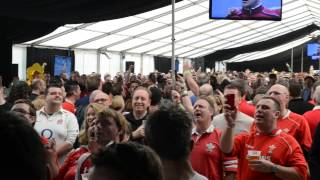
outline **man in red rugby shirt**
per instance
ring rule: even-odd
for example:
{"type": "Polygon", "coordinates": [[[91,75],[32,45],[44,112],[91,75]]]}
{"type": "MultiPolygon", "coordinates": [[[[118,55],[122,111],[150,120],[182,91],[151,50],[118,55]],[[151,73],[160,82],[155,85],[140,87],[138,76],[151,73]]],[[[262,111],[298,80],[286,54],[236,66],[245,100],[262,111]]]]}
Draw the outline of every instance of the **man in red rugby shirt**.
{"type": "Polygon", "coordinates": [[[238,156],[239,160],[238,167],[239,167],[238,176],[238,180],[258,180],[281,179],[285,180],[290,179],[301,180],[306,179],[307,169],[307,165],[302,152],[301,148],[295,139],[290,135],[277,128],[277,120],[280,115],[280,104],[274,97],[263,97],[258,103],[256,107],[255,120],[256,128],[249,134],[240,134],[233,138],[234,133],[236,109],[234,110],[230,110],[226,108],[225,116],[228,126],[223,133],[220,143],[221,150],[228,156],[238,156]]]}
{"type": "Polygon", "coordinates": [[[315,131],[316,128],[318,124],[320,124],[320,91],[320,87],[317,87],[313,95],[313,97],[316,103],[316,106],[312,109],[314,110],[308,111],[302,115],[306,118],[306,119],[309,125],[312,137],[314,137],[315,131]]]}
{"type": "Polygon", "coordinates": [[[281,110],[280,111],[280,117],[277,121],[277,127],[283,131],[293,136],[299,143],[305,155],[305,157],[307,153],[310,149],[312,141],[311,135],[308,123],[304,117],[298,114],[294,113],[287,109],[288,104],[289,100],[289,93],[288,88],[284,86],[279,84],[275,84],[268,90],[267,94],[272,97],[273,97],[279,101],[281,110]]]}
{"type": "Polygon", "coordinates": [[[215,102],[208,97],[201,97],[195,102],[194,107],[193,114],[195,122],[195,127],[192,131],[192,139],[194,143],[190,157],[191,162],[193,169],[202,175],[206,176],[210,180],[223,180],[223,165],[224,161],[223,154],[219,146],[219,140],[222,132],[211,124],[212,117],[214,114],[215,102]]]}

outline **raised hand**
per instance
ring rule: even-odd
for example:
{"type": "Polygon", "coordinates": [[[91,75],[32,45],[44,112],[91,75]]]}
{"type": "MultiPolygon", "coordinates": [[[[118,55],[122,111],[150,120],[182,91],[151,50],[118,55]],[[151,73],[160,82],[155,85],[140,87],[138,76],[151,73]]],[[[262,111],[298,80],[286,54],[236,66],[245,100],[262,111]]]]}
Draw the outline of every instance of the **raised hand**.
{"type": "Polygon", "coordinates": [[[235,108],[231,108],[231,106],[227,104],[224,105],[225,112],[224,113],[226,122],[227,120],[227,125],[229,128],[233,128],[235,126],[235,122],[237,113],[237,109],[235,108]]]}

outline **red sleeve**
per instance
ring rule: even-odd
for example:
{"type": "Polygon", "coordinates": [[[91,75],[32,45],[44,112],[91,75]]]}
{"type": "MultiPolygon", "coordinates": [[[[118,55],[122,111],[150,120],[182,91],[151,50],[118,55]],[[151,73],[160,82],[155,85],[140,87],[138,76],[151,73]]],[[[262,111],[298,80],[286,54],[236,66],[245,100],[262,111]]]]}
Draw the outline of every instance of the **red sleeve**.
{"type": "Polygon", "coordinates": [[[299,139],[297,139],[298,143],[299,141],[303,149],[307,150],[305,151],[310,151],[312,140],[312,139],[309,126],[306,119],[302,116],[300,116],[301,120],[299,132],[299,139]]]}
{"type": "Polygon", "coordinates": [[[59,171],[59,173],[56,179],[54,180],[63,180],[65,176],[68,172],[75,164],[76,161],[79,157],[79,153],[80,155],[79,150],[78,152],[77,150],[73,152],[68,155],[63,164],[60,168],[59,171]]]}
{"type": "Polygon", "coordinates": [[[243,149],[244,151],[245,140],[248,136],[250,134],[245,133],[241,133],[237,135],[234,138],[234,144],[231,152],[227,154],[224,155],[227,157],[237,157],[239,158],[242,153],[243,149]]]}
{"type": "Polygon", "coordinates": [[[49,141],[46,137],[40,136],[40,139],[43,145],[47,145],[49,142],[49,141]]]}
{"type": "Polygon", "coordinates": [[[223,162],[224,171],[227,172],[237,172],[238,164],[238,158],[234,156],[235,157],[225,157],[224,155],[223,162]]]}
{"type": "Polygon", "coordinates": [[[294,138],[290,136],[290,137],[286,139],[288,140],[291,146],[292,150],[292,152],[288,151],[288,155],[287,166],[289,167],[293,167],[299,174],[304,179],[308,178],[307,177],[307,164],[302,151],[298,143],[294,138]]]}
{"type": "Polygon", "coordinates": [[[67,103],[63,103],[62,106],[62,108],[74,114],[76,111],[76,109],[71,105],[67,103]]]}

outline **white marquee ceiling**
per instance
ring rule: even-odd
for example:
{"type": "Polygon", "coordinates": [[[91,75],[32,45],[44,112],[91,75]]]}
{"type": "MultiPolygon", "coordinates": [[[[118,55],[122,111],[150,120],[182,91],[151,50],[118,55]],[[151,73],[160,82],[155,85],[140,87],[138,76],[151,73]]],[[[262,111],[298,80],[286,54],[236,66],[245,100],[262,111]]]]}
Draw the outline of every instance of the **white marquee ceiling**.
{"type": "MultiPolygon", "coordinates": [[[[222,49],[233,48],[263,41],[289,33],[312,24],[320,24],[320,0],[283,0],[282,21],[251,21],[215,20],[209,19],[209,0],[184,0],[176,4],[176,38],[175,54],[180,57],[191,58],[201,57],[222,49]]],[[[60,27],[53,32],[43,37],[24,43],[28,45],[77,49],[95,49],[101,51],[116,51],[163,56],[171,57],[171,5],[152,11],[124,18],[93,23],[79,24],[68,24],[60,27]]],[[[232,62],[243,61],[243,58],[254,57],[255,55],[264,56],[268,55],[268,52],[261,52],[262,54],[244,54],[242,58],[238,57],[233,58],[232,62]]],[[[297,45],[304,42],[305,39],[291,44],[297,45]]],[[[279,48],[282,50],[287,48],[279,48]]],[[[276,51],[268,51],[271,53],[276,51]]]]}

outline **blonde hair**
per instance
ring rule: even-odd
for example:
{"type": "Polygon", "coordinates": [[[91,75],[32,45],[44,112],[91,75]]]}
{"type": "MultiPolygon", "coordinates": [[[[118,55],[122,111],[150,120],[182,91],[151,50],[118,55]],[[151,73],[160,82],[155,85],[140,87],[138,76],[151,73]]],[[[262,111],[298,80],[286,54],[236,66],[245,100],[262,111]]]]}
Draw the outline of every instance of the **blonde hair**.
{"type": "Polygon", "coordinates": [[[129,124],[124,115],[121,114],[117,112],[118,113],[121,127],[120,136],[120,142],[126,141],[129,139],[126,139],[126,135],[127,136],[129,137],[131,133],[131,131],[129,127],[129,124]]]}
{"type": "Polygon", "coordinates": [[[219,110],[218,114],[219,113],[223,113],[224,111],[224,97],[220,95],[214,95],[213,97],[215,100],[217,106],[217,110],[219,110]]]}
{"type": "Polygon", "coordinates": [[[82,125],[78,136],[79,138],[79,143],[82,145],[87,145],[88,143],[88,132],[89,125],[87,119],[87,113],[90,107],[91,108],[92,108],[96,114],[96,116],[99,112],[104,110],[105,108],[106,107],[102,105],[97,103],[90,103],[86,108],[84,116],[84,120],[82,125]]]}
{"type": "Polygon", "coordinates": [[[40,110],[45,104],[45,95],[39,95],[36,99],[32,101],[32,103],[36,109],[36,110],[40,110]]]}
{"type": "Polygon", "coordinates": [[[110,107],[111,108],[117,111],[121,109],[123,110],[125,105],[125,104],[124,100],[122,96],[116,95],[118,96],[114,96],[112,100],[112,103],[110,107]]]}

